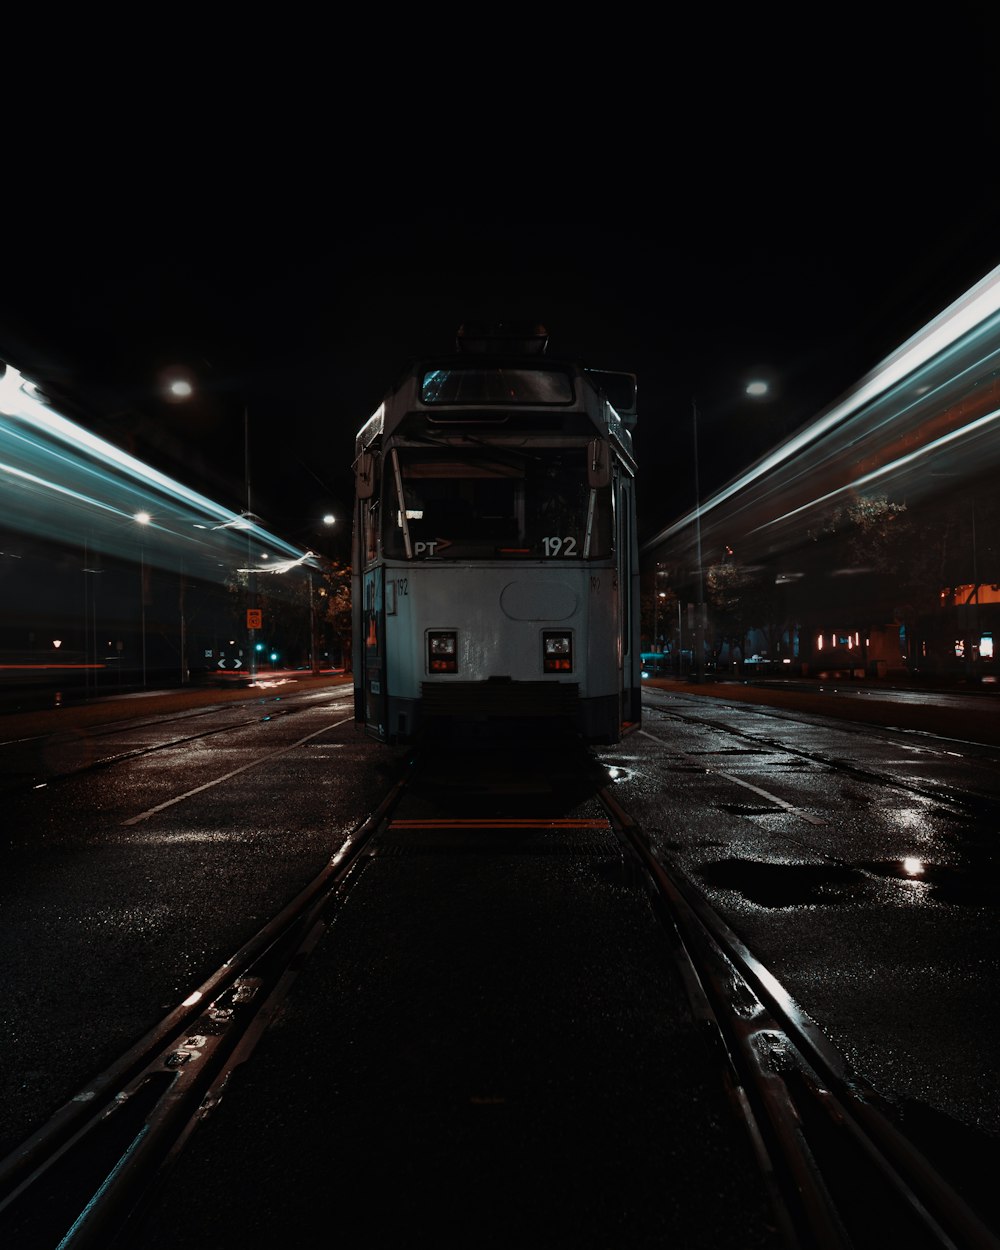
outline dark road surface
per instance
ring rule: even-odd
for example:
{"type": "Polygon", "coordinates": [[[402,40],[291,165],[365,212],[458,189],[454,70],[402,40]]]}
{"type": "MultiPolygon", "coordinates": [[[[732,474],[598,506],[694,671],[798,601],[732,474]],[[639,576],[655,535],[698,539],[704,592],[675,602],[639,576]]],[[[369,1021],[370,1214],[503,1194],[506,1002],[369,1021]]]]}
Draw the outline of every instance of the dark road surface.
{"type": "MultiPolygon", "coordinates": [[[[813,680],[754,683],[726,680],[697,683],[657,677],[646,680],[650,687],[734,702],[745,702],[856,721],[862,724],[938,734],[960,740],[1000,746],[1000,687],[929,686],[813,680]]],[[[314,676],[303,672],[276,673],[252,686],[244,685],[232,688],[196,687],[139,693],[48,708],[17,709],[13,700],[0,694],[0,740],[71,730],[142,715],[239,700],[280,699],[284,693],[351,683],[351,674],[314,676]]]]}
{"type": "MultiPolygon", "coordinates": [[[[681,993],[662,995],[662,974],[670,962],[660,934],[631,904],[626,883],[607,872],[614,856],[594,839],[562,842],[552,833],[497,861],[479,833],[475,855],[419,834],[386,846],[368,866],[292,997],[267,1032],[251,1064],[235,1074],[224,1113],[207,1118],[169,1180],[165,1207],[145,1227],[136,1250],[166,1250],[201,1239],[227,1250],[258,1244],[318,1244],[339,1234],[375,1246],[629,1246],[683,1244],[687,1247],[771,1247],[775,1236],[745,1146],[726,1131],[730,1115],[681,993]]],[[[726,703],[757,703],[776,709],[1000,747],[997,694],[797,683],[680,682],[653,678],[649,686],[726,703]]],[[[351,676],[272,675],[253,687],[171,690],[51,709],[0,713],[0,740],[86,732],[88,728],[232,701],[267,701],[326,687],[349,695],[351,676]]]]}

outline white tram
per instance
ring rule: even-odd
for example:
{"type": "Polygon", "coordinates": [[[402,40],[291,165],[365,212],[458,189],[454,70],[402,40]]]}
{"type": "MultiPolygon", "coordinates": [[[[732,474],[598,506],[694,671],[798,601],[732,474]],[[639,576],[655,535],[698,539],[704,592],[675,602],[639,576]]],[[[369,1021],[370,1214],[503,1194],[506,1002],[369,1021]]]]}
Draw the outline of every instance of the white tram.
{"type": "Polygon", "coordinates": [[[639,577],[632,431],[637,423],[635,375],[597,371],[549,357],[544,328],[518,338],[461,328],[455,354],[411,364],[356,436],[353,540],[353,661],[356,721],[380,742],[409,742],[430,722],[559,721],[591,742],[613,743],[640,721],[639,577]]]}

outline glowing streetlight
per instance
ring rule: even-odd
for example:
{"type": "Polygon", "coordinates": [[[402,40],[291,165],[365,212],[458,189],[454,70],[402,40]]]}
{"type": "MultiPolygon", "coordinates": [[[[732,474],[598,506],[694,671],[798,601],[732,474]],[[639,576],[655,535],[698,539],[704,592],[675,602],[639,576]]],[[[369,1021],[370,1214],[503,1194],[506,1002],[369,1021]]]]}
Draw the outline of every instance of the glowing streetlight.
{"type": "MultiPolygon", "coordinates": [[[[256,643],[257,631],[260,627],[260,613],[257,606],[257,570],[253,567],[252,552],[253,528],[258,519],[251,510],[250,457],[249,440],[249,419],[248,406],[244,401],[243,413],[245,506],[241,518],[229,521],[213,528],[245,528],[247,535],[247,550],[246,557],[247,571],[246,620],[249,663],[248,673],[250,685],[255,684],[257,673],[257,652],[256,643]]],[[[186,402],[197,394],[192,374],[183,366],[172,366],[161,374],[162,393],[167,402],[186,402]]]]}
{"type": "MultiPolygon", "coordinates": [[[[313,675],[318,675],[320,669],[315,602],[316,591],[314,577],[314,564],[309,562],[309,583],[308,587],[309,599],[309,630],[310,668],[313,675]]],[[[332,513],[328,512],[321,517],[323,526],[330,530],[336,523],[336,518],[332,513]]],[[[306,556],[315,557],[315,553],[309,551],[306,556]]]]}
{"type": "MultiPolygon", "coordinates": [[[[693,645],[694,680],[700,682],[704,679],[704,648],[707,625],[707,605],[704,599],[704,584],[702,548],[701,508],[699,472],[698,408],[696,399],[692,397],[693,436],[693,465],[695,496],[696,557],[697,563],[698,593],[693,645]]],[[[763,378],[754,378],[743,388],[746,395],[756,400],[771,395],[771,384],[763,378]]]]}

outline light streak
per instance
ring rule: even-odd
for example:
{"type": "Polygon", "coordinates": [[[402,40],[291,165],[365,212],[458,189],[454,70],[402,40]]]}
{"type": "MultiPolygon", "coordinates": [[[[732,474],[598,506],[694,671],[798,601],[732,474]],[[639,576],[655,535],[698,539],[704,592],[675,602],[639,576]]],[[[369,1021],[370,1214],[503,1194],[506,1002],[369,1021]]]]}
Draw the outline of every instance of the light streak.
{"type": "Polygon", "coordinates": [[[4,486],[4,525],[59,542],[78,534],[91,548],[129,558],[134,554],[131,536],[137,514],[147,511],[155,519],[148,525],[152,540],[146,551],[146,562],[173,569],[186,550],[193,549],[193,557],[215,557],[215,568],[233,572],[235,564],[246,562],[246,551],[238,555],[233,542],[250,537],[269,555],[281,555],[275,571],[289,571],[306,560],[300,548],[265,530],[250,513],[237,513],[147,464],[57,412],[36,385],[11,364],[0,362],[0,487],[4,486]]]}
{"type": "Polygon", "coordinates": [[[975,331],[996,330],[996,320],[1000,307],[1000,267],[997,267],[883,361],[829,409],[738,477],[645,542],[642,551],[649,551],[661,546],[669,539],[694,525],[699,518],[704,523],[707,515],[735,495],[765,478],[832,430],[844,425],[865,407],[975,331]]]}
{"type": "Polygon", "coordinates": [[[93,458],[95,454],[108,466],[122,468],[131,480],[158,489],[227,523],[242,520],[228,510],[178,482],[65,418],[47,406],[37,395],[36,387],[30,383],[25,386],[23,376],[12,366],[8,365],[4,376],[0,381],[0,411],[28,424],[31,428],[43,432],[69,448],[93,458]]]}
{"type": "Polygon", "coordinates": [[[283,574],[302,566],[316,567],[311,561],[318,559],[313,552],[306,552],[297,558],[249,568],[241,568],[236,571],[243,573],[252,573],[259,572],[271,574],[283,574]]]}
{"type": "Polygon", "coordinates": [[[6,463],[0,463],[0,471],[57,495],[61,495],[99,510],[109,513],[122,520],[133,520],[133,514],[110,504],[94,496],[85,494],[51,479],[41,477],[28,471],[6,463]]]}
{"type": "Polygon", "coordinates": [[[749,533],[757,533],[774,525],[780,524],[799,514],[831,501],[843,493],[856,491],[877,481],[880,477],[896,472],[922,458],[942,449],[950,443],[977,431],[1000,419],[1000,410],[996,410],[956,430],[951,431],[937,439],[879,468],[806,503],[749,531],[749,533]]]}

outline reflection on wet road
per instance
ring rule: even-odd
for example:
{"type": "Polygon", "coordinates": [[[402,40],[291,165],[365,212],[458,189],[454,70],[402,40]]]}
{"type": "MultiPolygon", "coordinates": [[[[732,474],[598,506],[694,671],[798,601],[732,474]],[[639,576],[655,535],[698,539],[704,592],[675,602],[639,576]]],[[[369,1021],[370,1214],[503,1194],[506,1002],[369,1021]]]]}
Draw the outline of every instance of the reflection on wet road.
{"type": "Polygon", "coordinates": [[[1000,1137],[1000,1101],[989,1078],[1000,1025],[1000,1004],[991,989],[1000,981],[997,856],[1000,798],[1000,721],[993,697],[908,692],[905,700],[858,691],[843,699],[819,690],[756,690],[723,683],[691,690],[666,681],[644,687],[643,727],[618,747],[600,752],[618,793],[664,863],[684,874],[870,1081],[891,1096],[1000,1137]]]}

